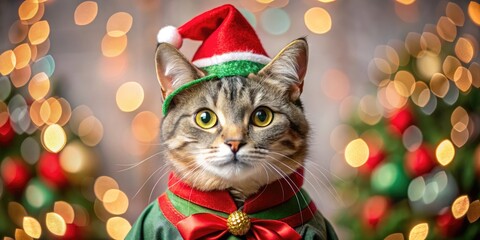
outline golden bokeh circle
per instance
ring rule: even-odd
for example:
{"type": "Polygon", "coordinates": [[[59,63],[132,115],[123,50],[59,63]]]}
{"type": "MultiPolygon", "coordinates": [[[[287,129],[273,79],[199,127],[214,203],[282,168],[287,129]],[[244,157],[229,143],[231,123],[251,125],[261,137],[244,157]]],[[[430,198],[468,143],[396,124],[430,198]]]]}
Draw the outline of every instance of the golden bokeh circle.
{"type": "Polygon", "coordinates": [[[306,11],[306,12],[304,16],[304,21],[307,28],[312,32],[318,34],[322,34],[326,33],[331,30],[332,26],[332,20],[330,15],[326,9],[319,7],[313,7],[306,11]]]}

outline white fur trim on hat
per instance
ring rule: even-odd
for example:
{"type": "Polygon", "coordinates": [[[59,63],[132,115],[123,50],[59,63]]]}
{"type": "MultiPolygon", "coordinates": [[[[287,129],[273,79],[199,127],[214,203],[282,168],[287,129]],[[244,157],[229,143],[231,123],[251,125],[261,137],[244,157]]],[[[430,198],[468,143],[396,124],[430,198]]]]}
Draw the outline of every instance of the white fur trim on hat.
{"type": "Polygon", "coordinates": [[[157,38],[158,43],[160,43],[164,42],[172,44],[175,48],[179,49],[182,45],[183,41],[182,37],[175,26],[166,26],[162,28],[158,31],[157,38]]]}
{"type": "Polygon", "coordinates": [[[220,64],[231,61],[242,60],[246,60],[263,64],[267,64],[272,60],[268,57],[263,55],[250,52],[229,52],[231,53],[227,53],[219,55],[215,55],[211,57],[208,58],[198,59],[194,61],[193,60],[193,64],[200,68],[215,65],[220,64]]]}

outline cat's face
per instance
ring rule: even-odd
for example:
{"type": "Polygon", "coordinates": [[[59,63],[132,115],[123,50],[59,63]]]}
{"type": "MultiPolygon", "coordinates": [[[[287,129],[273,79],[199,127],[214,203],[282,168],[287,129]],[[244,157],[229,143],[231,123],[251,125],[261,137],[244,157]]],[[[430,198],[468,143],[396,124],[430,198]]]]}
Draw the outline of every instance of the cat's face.
{"type": "MultiPolygon", "coordinates": [[[[305,40],[297,40],[284,49],[274,60],[256,75],[252,74],[246,78],[236,76],[203,82],[183,91],[174,98],[163,121],[161,131],[161,141],[165,145],[166,156],[173,165],[176,172],[193,186],[203,190],[223,189],[233,187],[248,192],[255,192],[258,188],[293,172],[303,164],[307,148],[308,125],[302,110],[299,98],[306,68],[307,46],[305,40]]],[[[187,82],[203,76],[202,72],[186,61],[184,57],[166,43],[157,50],[157,69],[162,86],[165,95],[187,82]]]]}

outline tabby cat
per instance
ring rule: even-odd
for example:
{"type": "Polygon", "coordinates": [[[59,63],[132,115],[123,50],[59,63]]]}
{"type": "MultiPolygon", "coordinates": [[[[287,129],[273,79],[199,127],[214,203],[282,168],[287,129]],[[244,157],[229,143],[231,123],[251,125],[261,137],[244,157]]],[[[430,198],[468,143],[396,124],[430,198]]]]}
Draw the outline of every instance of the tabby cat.
{"type": "MultiPolygon", "coordinates": [[[[165,157],[172,166],[173,172],[170,178],[169,190],[145,210],[129,233],[128,239],[217,239],[211,236],[232,239],[282,239],[336,239],[336,235],[328,221],[318,212],[305,191],[300,189],[303,181],[303,168],[308,149],[309,125],[305,117],[300,99],[307,67],[308,55],[308,43],[302,38],[290,43],[268,64],[257,73],[245,77],[235,76],[201,82],[178,93],[172,100],[161,125],[161,140],[166,150],[165,157]],[[214,233],[207,224],[203,230],[193,228],[195,221],[182,222],[198,214],[197,224],[213,221],[206,213],[223,219],[230,224],[231,210],[246,211],[250,221],[243,234],[235,234],[231,228],[214,233]],[[280,222],[270,233],[255,228],[266,216],[272,216],[272,226],[280,222]],[[295,224],[286,220],[294,214],[298,219],[295,224]],[[280,229],[290,228],[292,232],[282,236],[280,229]]],[[[206,76],[206,72],[190,63],[177,49],[166,43],[162,43],[157,47],[156,56],[157,75],[161,85],[164,98],[187,83],[206,76]]]]}

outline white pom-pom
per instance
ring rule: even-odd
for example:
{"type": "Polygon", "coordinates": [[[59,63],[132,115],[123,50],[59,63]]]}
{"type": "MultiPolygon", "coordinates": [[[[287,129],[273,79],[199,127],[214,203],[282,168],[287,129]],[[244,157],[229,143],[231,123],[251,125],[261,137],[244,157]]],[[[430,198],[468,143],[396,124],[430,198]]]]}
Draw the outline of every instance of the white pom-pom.
{"type": "Polygon", "coordinates": [[[182,46],[183,40],[177,28],[173,26],[166,26],[162,28],[158,31],[157,38],[158,43],[166,42],[171,44],[178,49],[182,46]]]}

